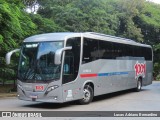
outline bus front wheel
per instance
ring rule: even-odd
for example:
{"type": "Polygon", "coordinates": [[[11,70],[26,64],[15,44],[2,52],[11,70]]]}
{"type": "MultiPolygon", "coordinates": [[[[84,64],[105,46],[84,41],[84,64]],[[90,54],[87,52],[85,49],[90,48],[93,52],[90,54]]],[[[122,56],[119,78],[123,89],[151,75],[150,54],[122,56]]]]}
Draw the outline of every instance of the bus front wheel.
{"type": "Polygon", "coordinates": [[[89,85],[85,85],[84,89],[83,90],[83,98],[79,100],[79,103],[83,105],[85,104],[89,104],[93,99],[93,88],[89,85]]]}

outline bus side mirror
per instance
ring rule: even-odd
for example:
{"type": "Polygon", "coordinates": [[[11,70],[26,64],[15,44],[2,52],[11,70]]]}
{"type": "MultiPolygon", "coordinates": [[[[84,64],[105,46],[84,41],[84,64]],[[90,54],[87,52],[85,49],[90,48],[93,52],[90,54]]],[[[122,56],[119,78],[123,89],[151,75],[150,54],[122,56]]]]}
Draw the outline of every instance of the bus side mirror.
{"type": "Polygon", "coordinates": [[[6,64],[9,65],[10,63],[12,54],[16,52],[20,51],[20,49],[17,49],[13,50],[7,53],[5,58],[6,60],[6,64]]]}
{"type": "Polygon", "coordinates": [[[61,49],[58,49],[55,53],[54,63],[57,65],[61,64],[61,58],[63,51],[70,50],[72,49],[71,45],[70,47],[66,47],[61,49]]]}

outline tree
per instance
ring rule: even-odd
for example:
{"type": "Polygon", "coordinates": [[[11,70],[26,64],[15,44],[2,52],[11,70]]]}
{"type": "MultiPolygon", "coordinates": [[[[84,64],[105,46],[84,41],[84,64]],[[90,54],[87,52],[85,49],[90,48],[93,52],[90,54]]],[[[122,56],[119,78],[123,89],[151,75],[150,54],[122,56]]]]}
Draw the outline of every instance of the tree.
{"type": "Polygon", "coordinates": [[[127,38],[128,38],[141,42],[143,42],[143,35],[141,31],[141,28],[135,24],[135,23],[134,19],[141,14],[141,12],[144,8],[144,6],[145,0],[131,0],[133,1],[127,0],[122,0],[124,1],[119,0],[119,5],[118,3],[116,9],[119,13],[119,25],[117,33],[118,35],[123,36],[127,38]]]}
{"type": "Polygon", "coordinates": [[[64,29],[60,27],[53,21],[46,18],[41,17],[39,14],[30,14],[30,16],[33,22],[36,24],[37,28],[36,33],[39,34],[44,33],[55,32],[59,32],[66,31],[64,29]]]}
{"type": "Polygon", "coordinates": [[[80,32],[91,31],[109,34],[115,35],[115,31],[111,29],[114,28],[112,23],[116,23],[116,22],[112,20],[118,20],[116,19],[110,20],[110,16],[111,17],[115,18],[111,14],[107,14],[105,10],[105,5],[102,3],[105,3],[101,0],[100,1],[98,0],[67,0],[64,2],[63,3],[57,0],[49,0],[45,1],[45,3],[41,1],[39,1],[40,6],[41,6],[38,11],[38,13],[44,17],[46,17],[53,20],[57,24],[61,27],[68,31],[75,32],[80,32]]]}
{"type": "MultiPolygon", "coordinates": [[[[36,26],[32,21],[29,16],[25,11],[23,11],[24,6],[23,5],[19,0],[12,1],[8,0],[1,0],[0,3],[0,42],[0,69],[1,75],[0,73],[0,78],[4,80],[5,79],[10,79],[14,78],[16,73],[15,71],[15,67],[17,64],[13,64],[13,62],[12,63],[9,67],[5,65],[5,56],[7,52],[16,48],[18,48],[24,38],[24,37],[28,36],[32,34],[35,34],[36,26]]],[[[13,56],[13,60],[16,63],[17,63],[17,58],[13,56]]]]}

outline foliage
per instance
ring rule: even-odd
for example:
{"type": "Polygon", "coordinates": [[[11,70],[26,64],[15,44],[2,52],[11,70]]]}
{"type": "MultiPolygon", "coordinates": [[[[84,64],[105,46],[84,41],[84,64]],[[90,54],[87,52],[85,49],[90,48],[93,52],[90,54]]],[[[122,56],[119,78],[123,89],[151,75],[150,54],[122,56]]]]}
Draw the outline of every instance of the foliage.
{"type": "Polygon", "coordinates": [[[156,77],[156,80],[160,81],[160,75],[159,73],[156,77]]]}
{"type": "MultiPolygon", "coordinates": [[[[7,52],[16,48],[19,47],[20,44],[24,38],[24,37],[29,36],[32,34],[35,34],[36,26],[32,21],[27,13],[23,11],[24,6],[23,5],[19,0],[12,1],[6,0],[1,0],[0,3],[0,42],[0,74],[1,72],[0,78],[6,79],[10,79],[14,77],[15,75],[15,66],[18,64],[13,64],[13,62],[12,63],[9,67],[5,65],[5,61],[4,59],[7,52]]],[[[14,55],[13,60],[14,61],[18,59],[14,55]]],[[[15,63],[17,63],[16,61],[15,63]]]]}
{"type": "Polygon", "coordinates": [[[5,55],[7,52],[20,46],[23,39],[29,36],[36,34],[51,32],[67,31],[74,32],[96,32],[108,34],[122,37],[129,38],[142,43],[149,44],[153,46],[154,54],[154,75],[158,76],[160,73],[160,36],[160,5],[155,4],[148,2],[145,0],[26,0],[22,1],[18,0],[10,1],[12,0],[1,0],[0,3],[0,58],[0,71],[1,73],[0,78],[4,78],[9,79],[15,77],[16,72],[15,72],[17,63],[17,54],[13,56],[12,63],[9,67],[6,66],[4,60],[5,55]],[[35,4],[39,4],[38,14],[31,14],[24,12],[26,7],[33,8],[35,4]]]}
{"type": "Polygon", "coordinates": [[[32,20],[36,25],[37,26],[37,30],[36,33],[39,34],[44,33],[55,32],[59,32],[66,31],[64,29],[60,27],[56,24],[55,23],[55,22],[46,18],[41,17],[39,14],[34,14],[36,15],[32,14],[30,16],[32,20]]]}
{"type": "MultiPolygon", "coordinates": [[[[154,75],[155,77],[158,76],[160,77],[160,43],[159,43],[155,45],[154,45],[153,49],[154,48],[155,57],[153,58],[155,58],[154,62],[155,60],[154,67],[154,75]]],[[[160,79],[159,78],[159,80],[160,80],[160,79]]]]}
{"type": "MultiPolygon", "coordinates": [[[[113,18],[116,16],[107,14],[105,10],[105,6],[104,6],[102,1],[96,0],[74,0],[70,0],[63,2],[63,3],[57,0],[48,0],[48,2],[43,3],[43,4],[42,8],[41,6],[38,12],[40,14],[44,17],[46,17],[55,21],[56,25],[57,24],[68,31],[76,32],[80,32],[91,31],[103,33],[115,34],[115,31],[109,28],[113,27],[112,26],[112,21],[108,18],[113,17],[113,18]]],[[[113,22],[116,23],[118,22],[113,22]]]]}
{"type": "Polygon", "coordinates": [[[133,1],[127,0],[122,0],[124,1],[119,0],[117,5],[116,9],[119,14],[118,17],[119,15],[119,20],[118,35],[123,36],[127,38],[128,38],[139,41],[139,42],[143,42],[144,38],[143,40],[143,35],[141,31],[141,28],[138,27],[133,20],[133,19],[141,14],[141,12],[144,8],[144,0],[131,0],[133,1]]]}

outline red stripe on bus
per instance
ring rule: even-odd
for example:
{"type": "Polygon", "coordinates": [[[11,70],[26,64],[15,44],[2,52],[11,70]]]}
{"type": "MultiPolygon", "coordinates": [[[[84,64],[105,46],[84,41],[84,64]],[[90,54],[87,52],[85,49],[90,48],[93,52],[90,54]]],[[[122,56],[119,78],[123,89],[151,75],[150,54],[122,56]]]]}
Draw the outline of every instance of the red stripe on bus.
{"type": "Polygon", "coordinates": [[[99,75],[95,74],[81,74],[80,76],[81,78],[92,77],[97,77],[99,75]]]}

